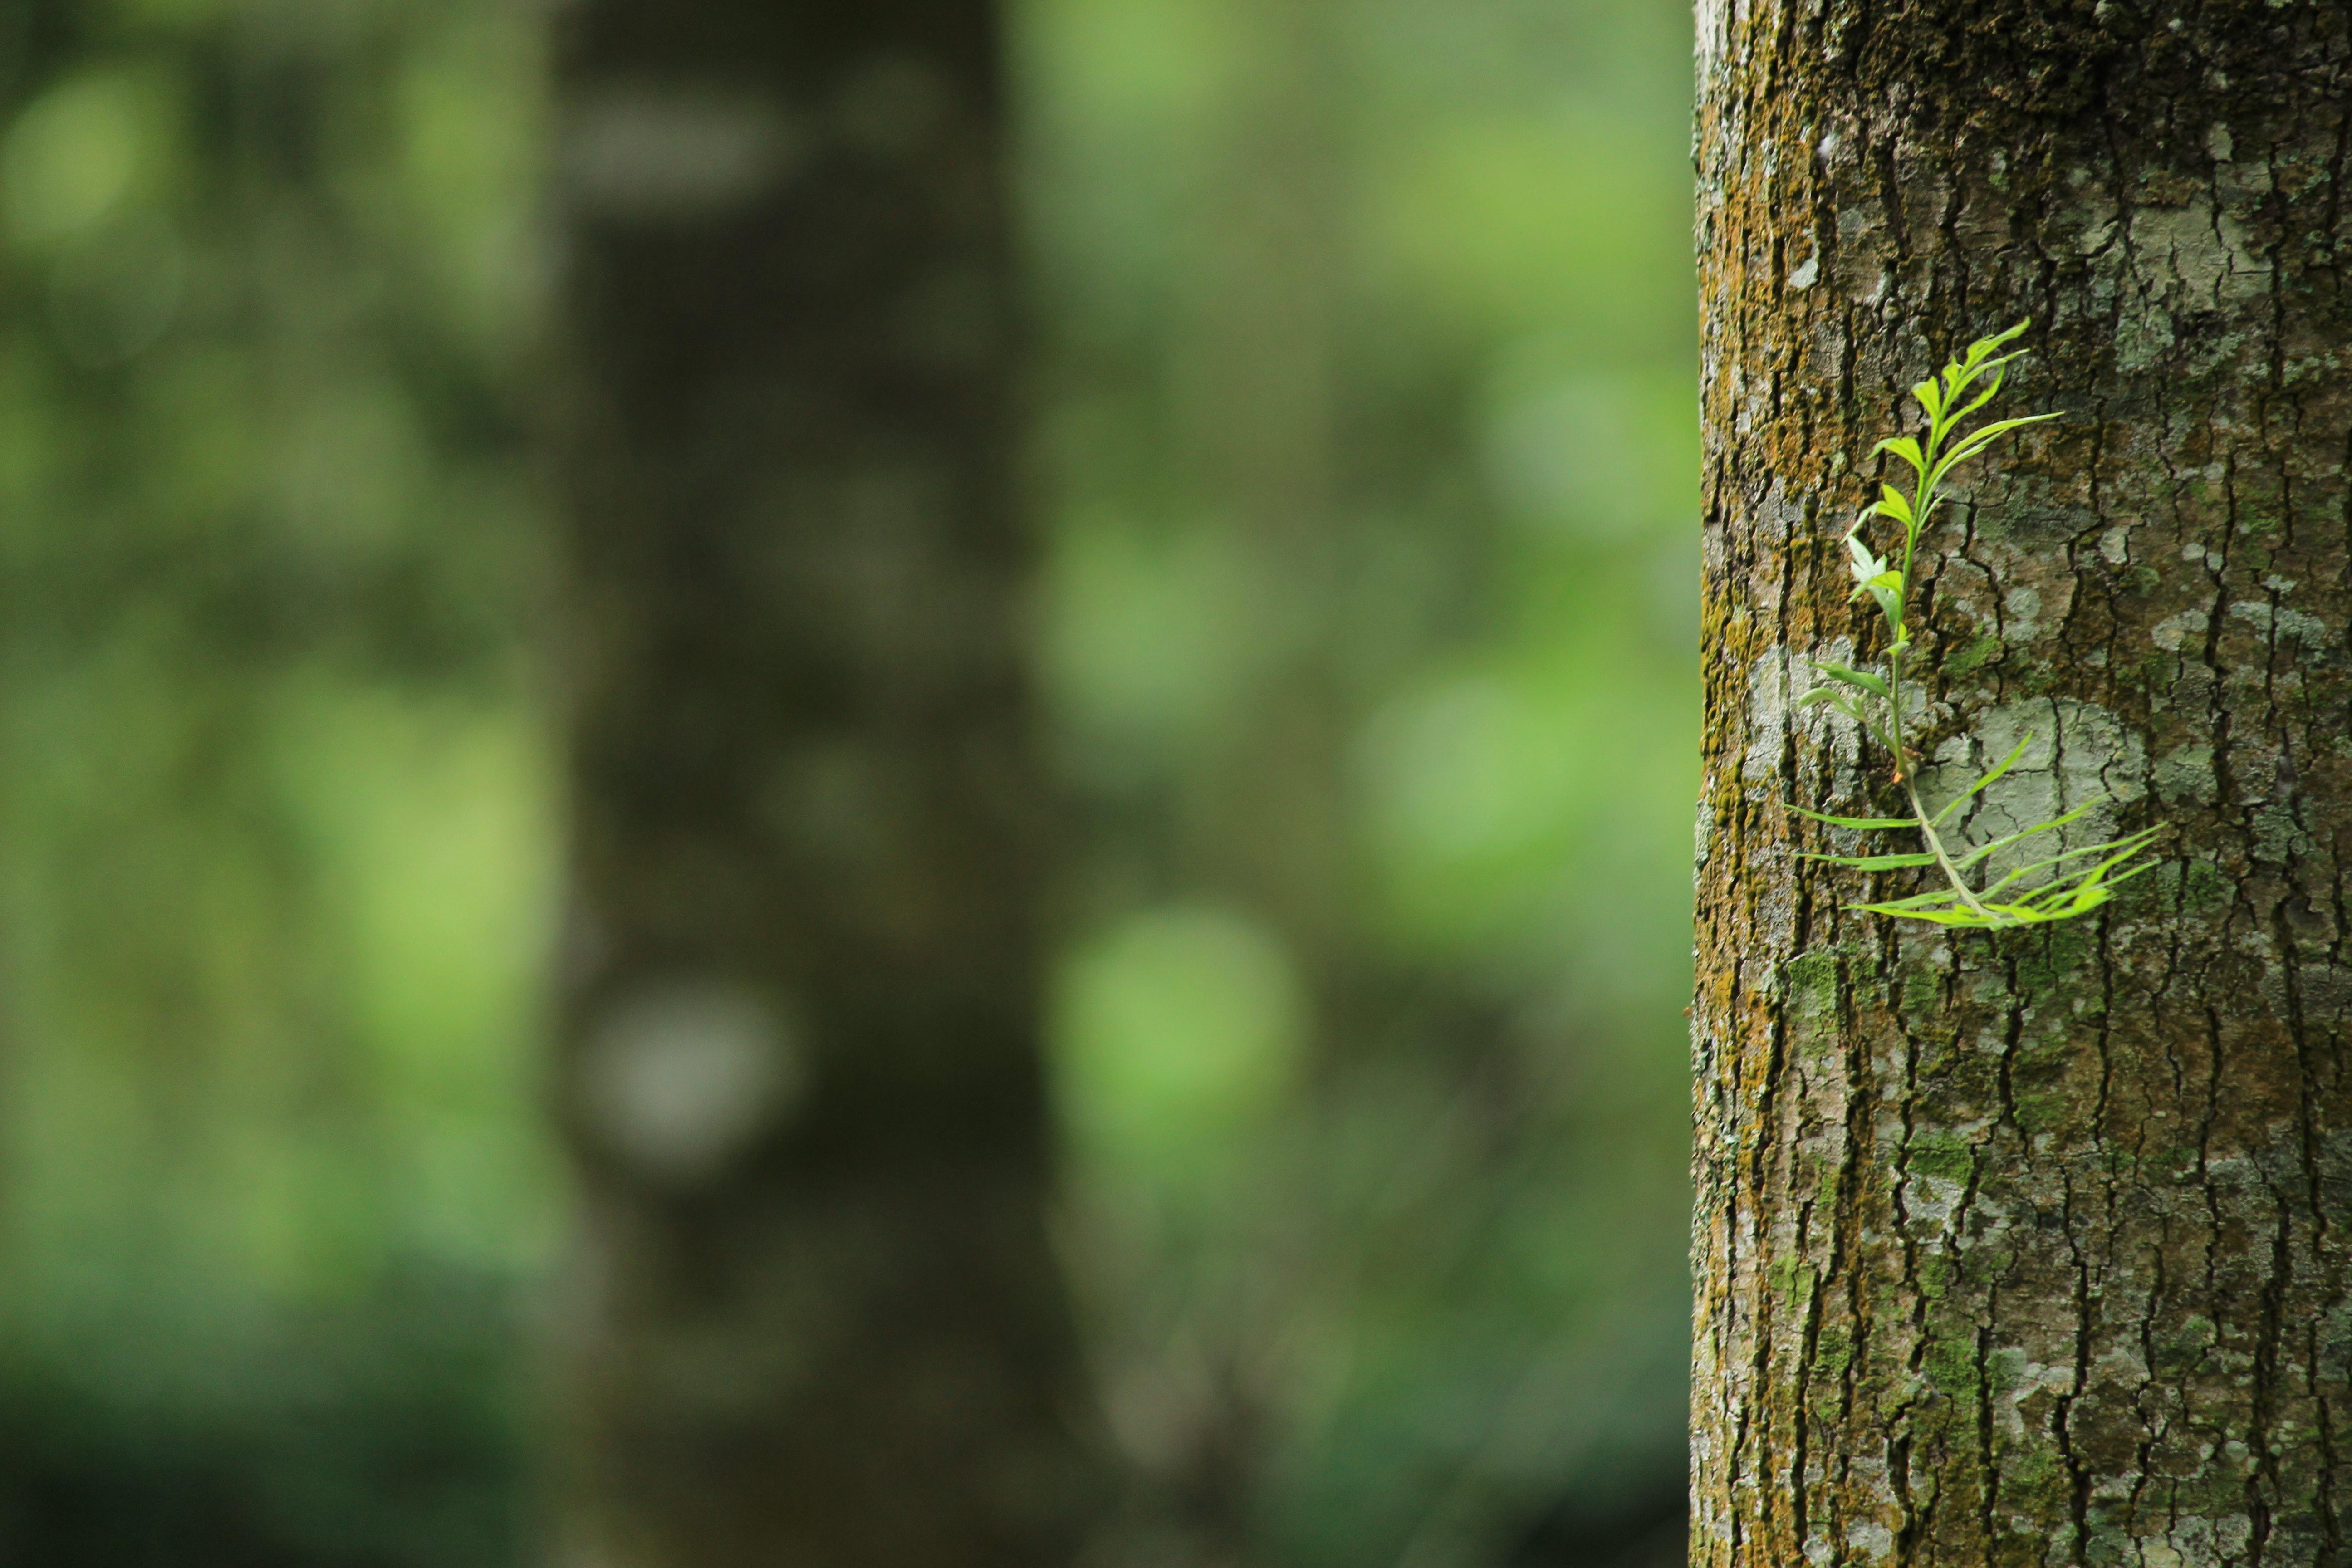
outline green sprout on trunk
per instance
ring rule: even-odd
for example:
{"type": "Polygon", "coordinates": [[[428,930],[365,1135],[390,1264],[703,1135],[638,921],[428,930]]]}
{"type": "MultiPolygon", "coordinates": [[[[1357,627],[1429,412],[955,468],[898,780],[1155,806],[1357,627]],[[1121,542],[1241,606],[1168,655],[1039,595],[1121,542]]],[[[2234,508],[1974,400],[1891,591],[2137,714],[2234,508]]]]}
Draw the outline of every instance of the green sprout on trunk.
{"type": "Polygon", "coordinates": [[[1914,830],[1926,845],[1924,851],[1860,856],[1810,854],[1803,858],[1870,872],[1934,867],[1946,885],[1912,897],[1855,906],[1865,911],[1957,927],[1994,930],[2073,919],[2107,901],[2116,887],[2156,865],[2138,858],[2162,831],[2163,825],[2017,867],[1980,888],[1971,886],[1967,874],[1998,853],[2075,823],[2105,801],[2090,801],[2055,817],[1977,846],[1955,847],[1943,835],[1957,811],[2019,763],[2035,738],[2030,734],[1985,774],[1931,815],[1918,795],[1916,762],[1906,745],[1903,716],[1905,661],[1913,649],[1908,616],[1915,555],[1922,530],[1945,499],[1944,485],[1953,469],[2013,430],[2058,416],[2043,415],[1993,420],[1962,432],[1961,424],[1985,408],[2001,388],[2008,364],[2025,352],[1997,353],[2031,324],[2023,321],[2006,331],[1972,342],[1961,357],[1911,390],[1928,418],[1925,439],[1901,436],[1878,442],[1870,457],[1889,452],[1913,472],[1909,493],[1887,483],[1845,536],[1857,599],[1869,598],[1880,608],[1888,634],[1884,675],[1824,662],[1815,666],[1831,682],[1806,692],[1797,706],[1826,705],[1844,714],[1892,757],[1894,781],[1900,784],[1912,812],[1909,817],[1855,818],[1791,808],[1814,821],[1857,831],[1914,830]],[[1873,552],[1864,532],[1873,518],[1886,518],[1903,528],[1898,565],[1873,552]]]}

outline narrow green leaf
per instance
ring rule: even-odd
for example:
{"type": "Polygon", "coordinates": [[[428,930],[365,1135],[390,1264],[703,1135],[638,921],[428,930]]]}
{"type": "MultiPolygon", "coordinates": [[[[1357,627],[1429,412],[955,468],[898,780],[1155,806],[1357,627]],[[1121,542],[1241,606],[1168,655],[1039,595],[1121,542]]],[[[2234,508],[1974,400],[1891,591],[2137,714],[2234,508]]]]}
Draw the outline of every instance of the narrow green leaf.
{"type": "Polygon", "coordinates": [[[1887,572],[1879,574],[1862,585],[1857,592],[1868,594],[1879,605],[1891,629],[1899,639],[1902,630],[1903,599],[1903,581],[1899,574],[1887,572]]]}
{"type": "Polygon", "coordinates": [[[1856,584],[1854,597],[1859,597],[1873,579],[1885,574],[1889,569],[1886,562],[1856,543],[1850,552],[1853,558],[1848,565],[1856,584]]]}
{"type": "MultiPolygon", "coordinates": [[[[1984,890],[1986,895],[1997,892],[2036,872],[2070,861],[2114,850],[2126,858],[2148,844],[2163,828],[2159,826],[2123,838],[2069,851],[2012,869],[1984,890]]],[[[2043,888],[2061,885],[2092,874],[2100,868],[2093,867],[2044,884],[2043,888]]],[[[2037,894],[2044,889],[2035,889],[2037,894]]]]}
{"type": "Polygon", "coordinates": [[[1793,706],[1801,711],[1816,707],[1828,707],[1842,714],[1867,732],[1875,735],[1874,731],[1852,693],[1832,686],[1815,687],[1801,696],[1793,706]]]}
{"type": "Polygon", "coordinates": [[[1969,417],[1986,405],[2000,390],[2005,382],[2005,367],[2011,361],[2022,356],[2022,351],[1989,362],[1979,374],[1987,371],[1992,372],[1990,383],[1969,403],[1956,411],[1952,417],[1955,424],[1969,417]]]}
{"type": "MultiPolygon", "coordinates": [[[[1947,404],[1948,408],[1955,401],[1957,395],[1989,375],[1998,381],[2005,375],[2005,366],[2028,352],[2021,350],[1993,357],[1972,353],[1965,363],[1956,363],[1947,370],[1947,404]]],[[[1948,416],[1954,423],[1967,415],[1968,408],[1958,408],[1948,416]]],[[[1981,406],[1980,397],[1973,406],[1981,406]]]]}
{"type": "Polygon", "coordinates": [[[1954,889],[1948,886],[1902,899],[1885,901],[1884,908],[1899,910],[1964,905],[1961,896],[1954,889]]]}
{"type": "Polygon", "coordinates": [[[1972,363],[1982,359],[2020,336],[2031,327],[2032,320],[2029,316],[2000,333],[1979,339],[1971,342],[1966,352],[1967,357],[1972,363]]]}
{"type": "Polygon", "coordinates": [[[1863,521],[1858,521],[1855,526],[1845,537],[1853,569],[1858,581],[1864,581],[1886,569],[1883,560],[1872,552],[1860,536],[1863,521]]]}
{"type": "Polygon", "coordinates": [[[1952,450],[1957,455],[1964,446],[1972,452],[2010,432],[2033,425],[2061,418],[2062,415],[2055,411],[2035,415],[2014,416],[1990,422],[1971,429],[1952,450]]]}
{"type": "Polygon", "coordinates": [[[1874,510],[1880,514],[1893,519],[1907,526],[1914,521],[1911,501],[1892,485],[1882,483],[1882,498],[1875,503],[1874,510]]]}
{"type": "MultiPolygon", "coordinates": [[[[2054,899],[2070,888],[2078,889],[2104,885],[2111,886],[2126,878],[2109,879],[2108,873],[2124,865],[2137,856],[2163,827],[2159,826],[2116,843],[2126,846],[2088,869],[2061,878],[2026,895],[2027,901],[2042,904],[2054,899]]],[[[2126,872],[2126,878],[2153,868],[2153,861],[2126,872]]]]}
{"type": "Polygon", "coordinates": [[[1876,675],[1853,669],[1832,662],[1820,661],[1814,667],[1822,673],[1837,681],[1870,691],[1883,699],[1891,700],[1891,693],[1885,680],[1876,675]]]}
{"type": "Polygon", "coordinates": [[[2111,886],[2095,884],[2071,889],[2063,899],[2021,904],[2016,907],[2031,921],[2048,921],[2072,918],[2089,911],[2108,900],[2112,896],[2111,886]]]}
{"type": "MultiPolygon", "coordinates": [[[[1954,468],[1980,455],[1991,445],[1990,440],[1978,441],[1972,432],[1937,459],[1926,481],[1929,488],[1940,488],[1954,468]]],[[[2037,416],[2023,423],[2040,423],[2058,416],[2037,416]]]]}
{"type": "Polygon", "coordinates": [[[1852,907],[1863,911],[1927,921],[1942,926],[1986,929],[1992,925],[1964,908],[1948,910],[1906,910],[1885,904],[1864,904],[1852,907]]]}
{"type": "Polygon", "coordinates": [[[1792,806],[1789,809],[1800,816],[1836,826],[1856,830],[1888,830],[1917,827],[1916,822],[1908,818],[1864,818],[1845,817],[1814,812],[1804,808],[1792,806]]]}
{"type": "Polygon", "coordinates": [[[1936,858],[1932,853],[1917,852],[1874,856],[1847,857],[1812,853],[1801,853],[1800,858],[1851,868],[1871,871],[1906,868],[1936,865],[1936,858]]]}
{"type": "Polygon", "coordinates": [[[2148,872],[2158,869],[2164,862],[2158,860],[2149,860],[2130,866],[2117,874],[2107,877],[2103,885],[2111,889],[2148,872]]]}
{"type": "Polygon", "coordinates": [[[1885,438],[1873,447],[1870,456],[1874,457],[1883,452],[1890,452],[1910,465],[1916,472],[1925,474],[1927,465],[1917,441],[1909,436],[1885,438]]]}
{"type": "Polygon", "coordinates": [[[1927,488],[1935,487],[1954,466],[1979,454],[1997,437],[2018,428],[2059,418],[2061,415],[2051,413],[1994,422],[1973,430],[1937,460],[1922,481],[1927,488]]]}
{"type": "Polygon", "coordinates": [[[2024,333],[2032,326],[2032,317],[2022,319],[2007,330],[1988,339],[1980,340],[1990,348],[1997,348],[2015,339],[2024,333]]]}
{"type": "Polygon", "coordinates": [[[2049,923],[2087,911],[2087,908],[2105,900],[2103,897],[2079,908],[2058,911],[2045,910],[2013,905],[2000,906],[1997,912],[2004,918],[2000,922],[2002,927],[2049,923]]]}

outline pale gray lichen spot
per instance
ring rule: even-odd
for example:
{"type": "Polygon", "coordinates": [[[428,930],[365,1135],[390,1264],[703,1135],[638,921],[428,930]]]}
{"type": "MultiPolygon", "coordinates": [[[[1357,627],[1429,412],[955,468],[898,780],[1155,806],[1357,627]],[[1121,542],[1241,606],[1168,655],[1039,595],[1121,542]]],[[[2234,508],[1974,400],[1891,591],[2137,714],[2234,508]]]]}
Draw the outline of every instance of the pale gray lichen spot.
{"type": "MultiPolygon", "coordinates": [[[[1863,784],[1863,730],[1855,721],[1826,704],[1798,707],[1808,693],[1831,682],[1820,668],[1826,662],[1854,668],[1859,658],[1852,639],[1841,635],[1811,654],[1791,654],[1787,660],[1786,721],[1825,752],[1832,768],[1828,793],[1832,799],[1851,799],[1863,784]]],[[[1926,690],[1914,682],[1904,687],[1906,723],[1916,725],[1927,704],[1926,690]]],[[[1883,666],[1870,664],[1872,673],[1883,673],[1883,666]]]]}
{"type": "Polygon", "coordinates": [[[2039,637],[2042,628],[2041,616],[2043,601],[2040,592],[2031,587],[2021,586],[2009,590],[2003,596],[2003,614],[2002,629],[2005,641],[2022,643],[2032,642],[2039,637]]]}
{"type": "Polygon", "coordinates": [[[1851,738],[1857,731],[1853,720],[1823,705],[1800,709],[1794,706],[1817,687],[1831,684],[1819,667],[1825,662],[1852,667],[1856,658],[1851,638],[1842,637],[1833,639],[1811,654],[1791,654],[1788,663],[1788,694],[1793,723],[1817,743],[1835,746],[1842,736],[1851,738]]]}
{"type": "Polygon", "coordinates": [[[2153,780],[2157,795],[2169,802],[2189,797],[2210,805],[2218,796],[2218,780],[2214,766],[2214,749],[2209,744],[2193,743],[2181,745],[2157,761],[2153,770],[2153,780]]]}
{"type": "Polygon", "coordinates": [[[1778,776],[1789,732],[1790,660],[1787,649],[1769,649],[1751,662],[1748,677],[1747,728],[1748,742],[1742,760],[1741,775],[1744,782],[1760,782],[1778,776]]]}
{"type": "Polygon", "coordinates": [[[1933,1233],[1947,1232],[1967,1190],[1964,1183],[1914,1172],[1907,1175],[1901,1184],[1906,1210],[1915,1226],[1933,1233]]]}
{"type": "Polygon", "coordinates": [[[2216,249],[2224,261],[2225,269],[2221,292],[2231,298],[2242,300],[2263,294],[2270,287],[2270,274],[2259,244],[2244,225],[2226,212],[2217,213],[2214,224],[2216,249]]]}
{"type": "Polygon", "coordinates": [[[1971,845],[2007,836],[2087,804],[2095,807],[2069,827],[2028,841],[1990,857],[1986,869],[1996,876],[2016,867],[2115,837],[2115,806],[2145,795],[2147,769],[2144,742],[2102,707],[2067,698],[2036,698],[2000,705],[1983,713],[1971,734],[1955,737],[1937,750],[1934,765],[1920,770],[1922,802],[1937,811],[2021,742],[2031,741],[2017,765],[1967,806],[1959,819],[1964,839],[1971,845]]]}
{"type": "Polygon", "coordinates": [[[1874,1521],[1861,1520],[1849,1524],[1845,1532],[1845,1543],[1850,1550],[1873,1562],[1883,1562],[1892,1557],[1895,1546],[1895,1535],[1885,1526],[1874,1521]]]}
{"type": "Polygon", "coordinates": [[[1705,64],[1719,56],[1727,42],[1726,0],[1698,0],[1696,7],[1695,52],[1703,68],[1699,73],[1702,82],[1710,79],[1714,73],[1704,68],[1705,64]]]}
{"type": "Polygon", "coordinates": [[[619,998],[587,1034],[577,1072],[582,1109],[588,1130],[608,1151],[650,1178],[679,1185],[696,1184],[720,1173],[786,1118],[803,1097],[808,1073],[804,1043],[780,1008],[747,985],[713,979],[678,979],[649,984],[619,998]]]}
{"type": "Polygon", "coordinates": [[[2297,819],[2294,810],[2288,805],[2275,802],[2256,806],[2251,814],[2254,858],[2283,865],[2310,854],[2317,847],[2315,838],[2297,819]]]}
{"type": "Polygon", "coordinates": [[[2211,618],[2209,611],[2199,609],[2179,612],[2157,623],[2150,630],[2150,638],[2158,647],[2168,651],[2179,651],[2185,642],[2192,640],[2201,643],[2210,626],[2211,618]]]}
{"type": "Polygon", "coordinates": [[[2267,274],[2245,228],[2228,214],[2203,208],[2147,206],[2133,212],[2130,230],[2133,247],[2143,263],[2170,272],[2173,287],[2162,289],[2171,303],[2189,310],[2208,310],[2266,283],[2267,274]]]}
{"type": "Polygon", "coordinates": [[[2109,528],[2102,533],[2098,546],[2102,555],[2112,564],[2121,566],[2129,562],[2128,530],[2121,526],[2109,528]]]}
{"type": "Polygon", "coordinates": [[[2273,645],[2284,639],[2294,639],[2308,653],[2332,647],[2342,639],[2340,630],[2308,614],[2259,601],[2245,601],[2231,604],[2228,613],[2231,618],[2245,622],[2264,633],[2273,645]]]}
{"type": "Polygon", "coordinates": [[[2218,1520],[2195,1517],[2183,1518],[2175,1522],[2162,1538],[2143,1540],[2137,1543],[2143,1561],[2152,1568],[2221,1568],[2225,1564],[2241,1561],[2252,1536],[2251,1521],[2246,1515],[2230,1515],[2218,1520]]]}
{"type": "Polygon", "coordinates": [[[1819,256],[1817,251],[1788,274],[1788,287],[1793,290],[1803,290],[1809,289],[1819,279],[1819,256]]]}
{"type": "Polygon", "coordinates": [[[2102,204],[2081,204],[2053,215],[2053,232],[2063,235],[2070,227],[2075,236],[2072,247],[2077,254],[2087,257],[2099,256],[2110,249],[2116,236],[2119,222],[2112,208],[2102,204]]]}
{"type": "Polygon", "coordinates": [[[2029,1440],[2032,1430],[2021,1407],[2038,1396],[2063,1397],[2079,1393],[2074,1366],[2064,1363],[2048,1363],[2032,1361],[2021,1348],[1994,1351],[1988,1360],[1989,1368],[1993,1371],[2002,1397],[1994,1415],[2001,1435],[2017,1443],[2029,1440]]]}
{"type": "Polygon", "coordinates": [[[807,150],[806,139],[780,105],[765,97],[647,83],[613,86],[588,95],[573,108],[560,143],[557,168],[574,203],[589,215],[645,223],[692,221],[732,212],[772,192],[796,171],[807,150]]]}
{"type": "Polygon", "coordinates": [[[2133,289],[2119,296],[2116,303],[2116,325],[2114,337],[2116,358],[2119,368],[2127,371],[2144,370],[2160,361],[2176,342],[2172,317],[2144,290],[2133,289]]]}

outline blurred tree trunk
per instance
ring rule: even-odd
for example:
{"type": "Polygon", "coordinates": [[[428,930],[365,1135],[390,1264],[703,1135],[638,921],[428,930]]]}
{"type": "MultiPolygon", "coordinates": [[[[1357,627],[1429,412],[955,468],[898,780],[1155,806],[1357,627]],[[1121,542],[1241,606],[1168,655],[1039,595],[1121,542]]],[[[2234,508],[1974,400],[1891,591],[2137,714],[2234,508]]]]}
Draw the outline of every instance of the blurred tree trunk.
{"type": "Polygon", "coordinates": [[[1005,127],[994,8],[984,0],[795,7],[735,0],[581,0],[558,24],[564,329],[573,373],[562,440],[576,879],[558,1093],[585,1194],[568,1359],[578,1456],[571,1526],[583,1561],[629,1568],[1042,1566],[1067,1558],[1094,1498],[1072,1335],[1044,1226],[1049,1167],[1037,1038],[1042,814],[1021,641],[1029,555],[1011,500],[1014,362],[1002,165],[1005,127]]]}
{"type": "Polygon", "coordinates": [[[2346,1073],[2352,989],[2345,879],[2352,866],[2347,445],[2352,299],[2343,289],[2352,49],[2341,5],[2287,0],[2190,7],[1929,0],[1893,7],[1701,4],[1699,161],[1706,440],[1706,779],[1700,816],[1695,1556],[1706,1564],[2342,1563],[2352,1491],[2352,1078],[2346,1073]],[[1930,742],[1999,724],[2055,737],[2061,761],[2032,787],[2082,799],[2113,790],[2125,821],[2170,819],[2169,866],[2092,918],[2031,934],[1948,936],[1849,911],[1865,882],[1792,857],[1820,843],[1785,808],[1863,803],[1851,744],[1791,715],[1811,655],[1866,636],[1835,545],[1867,492],[1846,465],[1911,417],[1903,389],[1969,336],[2035,318],[2008,404],[2065,416],[2002,453],[1929,539],[1930,742]]]}

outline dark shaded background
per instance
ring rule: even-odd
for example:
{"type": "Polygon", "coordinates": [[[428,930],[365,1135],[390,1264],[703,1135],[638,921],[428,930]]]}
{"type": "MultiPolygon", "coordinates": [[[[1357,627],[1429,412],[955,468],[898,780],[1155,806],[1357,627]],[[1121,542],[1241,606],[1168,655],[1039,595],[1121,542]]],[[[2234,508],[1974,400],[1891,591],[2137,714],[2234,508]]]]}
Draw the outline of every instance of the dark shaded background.
{"type": "MultiPolygon", "coordinates": [[[[1053,1046],[1072,1177],[1057,1232],[1081,1298],[1107,1423],[1140,1482],[1097,1553],[1103,1563],[1661,1564],[1678,1555],[1685,1347],[1686,856],[1696,711],[1687,15],[1666,0],[1022,0],[1014,14],[1037,362],[1024,473],[1049,561],[1036,634],[1071,809],[1053,1046]]],[[[541,18],[524,7],[446,0],[16,0],[0,19],[0,1563],[478,1565],[532,1561],[541,1534],[534,1338],[563,1304],[549,1272],[565,1203],[541,1123],[538,1058],[561,816],[536,633],[548,587],[532,445],[543,353],[541,18]]]]}

